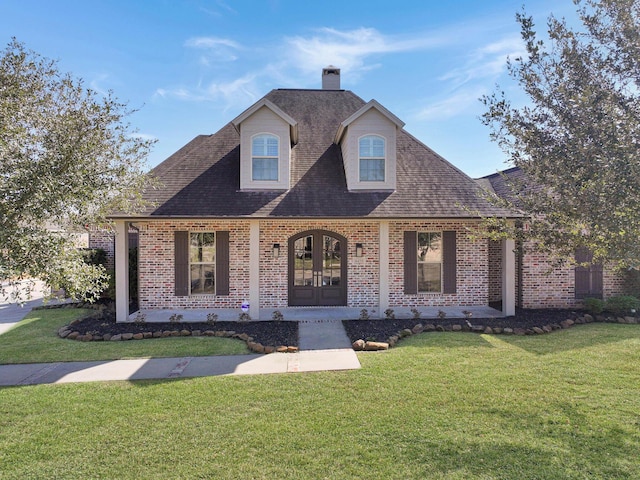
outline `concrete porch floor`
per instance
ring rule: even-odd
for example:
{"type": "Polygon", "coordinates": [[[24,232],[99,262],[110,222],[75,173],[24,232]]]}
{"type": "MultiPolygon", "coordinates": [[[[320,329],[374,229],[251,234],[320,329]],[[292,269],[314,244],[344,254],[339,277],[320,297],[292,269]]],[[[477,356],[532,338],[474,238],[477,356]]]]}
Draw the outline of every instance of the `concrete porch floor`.
{"type": "MultiPolygon", "coordinates": [[[[179,309],[141,310],[130,315],[129,320],[134,321],[138,315],[144,315],[145,322],[169,322],[172,315],[182,315],[180,322],[207,322],[207,314],[214,313],[218,315],[217,321],[237,321],[242,309],[236,309],[179,309]]],[[[344,307],[286,307],[278,309],[283,315],[285,321],[310,321],[333,320],[356,320],[360,318],[362,308],[344,307]]],[[[470,311],[473,318],[496,318],[504,316],[502,312],[488,306],[458,306],[454,307],[419,307],[420,319],[436,319],[440,310],[446,313],[446,318],[465,318],[463,311],[470,311]]],[[[410,308],[394,308],[395,318],[414,318],[410,308]]],[[[380,312],[378,307],[366,309],[371,319],[384,318],[384,312],[380,312]]],[[[259,320],[271,320],[273,313],[276,309],[260,309],[259,320]]]]}

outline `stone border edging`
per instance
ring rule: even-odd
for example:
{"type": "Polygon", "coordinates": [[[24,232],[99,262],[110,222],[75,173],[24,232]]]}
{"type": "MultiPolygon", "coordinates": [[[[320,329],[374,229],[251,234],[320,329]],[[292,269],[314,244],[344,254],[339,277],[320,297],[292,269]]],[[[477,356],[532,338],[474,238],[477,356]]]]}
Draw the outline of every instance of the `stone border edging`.
{"type": "Polygon", "coordinates": [[[549,324],[539,327],[521,328],[499,327],[493,327],[478,325],[455,324],[450,326],[445,327],[441,325],[429,323],[425,325],[418,323],[411,329],[406,328],[400,331],[388,338],[387,342],[366,341],[361,338],[352,343],[352,348],[356,351],[375,351],[386,350],[397,345],[400,340],[420,333],[434,331],[442,331],[467,332],[483,334],[499,334],[523,336],[528,335],[540,335],[550,333],[556,330],[567,329],[577,324],[600,323],[639,324],[640,322],[637,317],[607,317],[599,315],[584,314],[576,319],[567,319],[558,323],[549,324]]]}

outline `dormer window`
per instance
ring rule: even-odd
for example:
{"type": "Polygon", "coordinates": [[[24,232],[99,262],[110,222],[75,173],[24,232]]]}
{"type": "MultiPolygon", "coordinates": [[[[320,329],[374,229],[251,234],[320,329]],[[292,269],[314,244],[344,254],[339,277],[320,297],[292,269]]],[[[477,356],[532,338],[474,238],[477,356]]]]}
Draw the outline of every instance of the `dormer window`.
{"type": "Polygon", "coordinates": [[[385,138],[375,135],[368,135],[360,138],[359,143],[359,180],[362,182],[385,182],[385,138]]]}
{"type": "Polygon", "coordinates": [[[269,134],[260,134],[252,137],[252,181],[278,181],[279,161],[279,140],[277,136],[269,134]]]}

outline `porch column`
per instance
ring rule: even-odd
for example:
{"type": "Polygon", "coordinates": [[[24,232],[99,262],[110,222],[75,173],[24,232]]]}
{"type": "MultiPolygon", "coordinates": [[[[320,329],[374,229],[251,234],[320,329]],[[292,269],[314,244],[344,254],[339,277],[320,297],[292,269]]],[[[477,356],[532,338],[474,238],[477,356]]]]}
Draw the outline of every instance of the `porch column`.
{"type": "Polygon", "coordinates": [[[116,231],[115,242],[115,273],[116,305],[116,322],[127,322],[129,318],[129,236],[128,234],[130,222],[119,220],[115,222],[116,231]]]}
{"type": "Polygon", "coordinates": [[[249,314],[253,320],[259,320],[260,302],[260,225],[259,220],[250,220],[249,258],[249,301],[250,305],[249,314]]]}
{"type": "Polygon", "coordinates": [[[384,220],[379,223],[379,302],[380,318],[384,318],[384,313],[389,307],[389,221],[384,220]]]}
{"type": "Polygon", "coordinates": [[[515,241],[512,239],[502,239],[502,311],[505,316],[510,316],[515,315],[515,306],[516,300],[515,295],[515,241]]]}

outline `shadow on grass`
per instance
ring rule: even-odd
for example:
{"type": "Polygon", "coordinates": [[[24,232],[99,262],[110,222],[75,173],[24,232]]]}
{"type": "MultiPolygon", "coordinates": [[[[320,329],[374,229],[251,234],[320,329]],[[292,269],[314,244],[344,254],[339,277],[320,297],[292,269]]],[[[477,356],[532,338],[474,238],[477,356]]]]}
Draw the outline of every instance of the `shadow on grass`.
{"type": "Polygon", "coordinates": [[[640,325],[633,325],[602,323],[593,323],[589,324],[577,325],[569,329],[557,330],[545,335],[531,335],[523,336],[503,335],[495,336],[496,339],[535,355],[545,355],[589,348],[601,345],[607,345],[630,340],[640,341],[640,325]]]}

